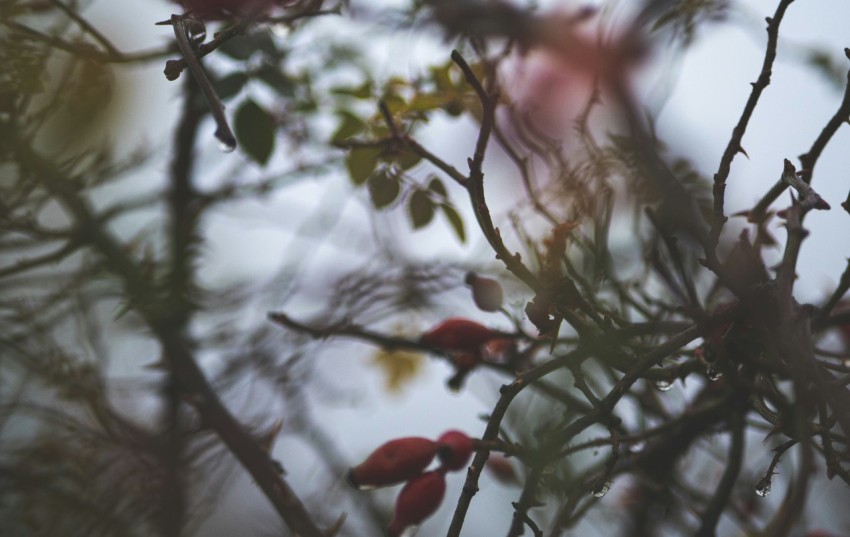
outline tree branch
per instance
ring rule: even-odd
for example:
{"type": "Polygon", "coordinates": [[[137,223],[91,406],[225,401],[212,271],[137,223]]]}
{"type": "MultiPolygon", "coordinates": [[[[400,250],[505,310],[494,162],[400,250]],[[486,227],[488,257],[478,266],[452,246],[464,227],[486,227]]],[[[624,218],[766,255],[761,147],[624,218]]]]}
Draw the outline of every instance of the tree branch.
{"type": "Polygon", "coordinates": [[[730,172],[732,161],[737,153],[744,152],[741,143],[751,117],[763,91],[770,83],[773,63],[776,57],[779,27],[786,10],[793,0],[781,0],[773,17],[766,18],[768,39],[763,64],[757,81],[752,84],[752,90],[741,116],[723,153],[718,170],[714,176],[713,194],[714,198],[714,217],[709,235],[709,242],[708,247],[713,250],[717,246],[726,218],[724,211],[724,204],[726,181],[730,172]]]}

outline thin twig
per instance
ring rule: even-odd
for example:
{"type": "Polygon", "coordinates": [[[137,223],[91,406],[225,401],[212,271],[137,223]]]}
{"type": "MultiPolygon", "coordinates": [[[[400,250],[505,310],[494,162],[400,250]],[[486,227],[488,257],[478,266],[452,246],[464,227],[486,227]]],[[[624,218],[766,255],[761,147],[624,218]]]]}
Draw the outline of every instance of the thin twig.
{"type": "Polygon", "coordinates": [[[174,49],[170,46],[143,51],[125,53],[121,52],[112,53],[101,50],[89,43],[72,43],[55,36],[48,35],[12,20],[5,20],[0,22],[10,28],[19,32],[21,37],[41,42],[51,47],[79,56],[103,63],[130,63],[156,60],[173,53],[174,49]]]}
{"type": "Polygon", "coordinates": [[[752,90],[741,116],[723,153],[718,170],[714,176],[713,194],[714,198],[714,217],[709,235],[708,249],[716,249],[726,218],[724,210],[724,205],[726,182],[730,172],[732,162],[736,154],[743,151],[741,143],[751,117],[765,88],[769,85],[772,72],[772,68],[776,55],[779,31],[779,27],[786,10],[793,0],[781,0],[773,17],[766,18],[768,39],[765,55],[760,74],[756,82],[752,83],[752,90]]]}
{"type": "Polygon", "coordinates": [[[702,523],[696,535],[700,537],[713,537],[716,533],[716,527],[721,515],[725,509],[731,495],[741,469],[744,454],[745,432],[745,420],[746,408],[737,408],[731,416],[731,438],[728,456],[726,460],[726,467],[715,492],[702,515],[702,523]]]}
{"type": "MultiPolygon", "coordinates": [[[[811,183],[815,166],[822,152],[843,123],[845,123],[850,113],[850,70],[848,70],[845,91],[842,101],[835,113],[829,120],[808,151],[800,157],[801,166],[806,175],[804,179],[807,183],[811,183]]],[[[780,179],[757,203],[750,211],[751,217],[755,219],[763,218],[768,208],[784,191],[788,185],[780,179]]],[[[850,49],[844,48],[845,55],[850,59],[850,49]]],[[[848,195],[848,205],[846,209],[850,212],[850,195],[848,195]]]]}
{"type": "Polygon", "coordinates": [[[536,492],[541,479],[543,475],[542,464],[535,464],[532,468],[528,476],[518,501],[513,503],[514,511],[511,524],[507,534],[508,537],[518,537],[522,535],[524,526],[527,525],[536,537],[542,537],[542,533],[538,526],[529,516],[528,510],[534,506],[536,501],[536,492]]]}
{"type": "MultiPolygon", "coordinates": [[[[482,441],[493,441],[498,438],[501,422],[514,398],[525,388],[530,384],[574,361],[584,359],[585,353],[581,350],[575,350],[565,356],[551,360],[537,367],[522,374],[511,383],[501,387],[500,391],[501,395],[489,417],[485,431],[482,441]]],[[[467,477],[457,504],[447,536],[452,537],[459,537],[464,521],[473,497],[478,492],[478,481],[489,455],[489,450],[478,450],[467,473],[467,477]]]]}
{"type": "Polygon", "coordinates": [[[815,328],[818,328],[823,322],[828,317],[835,307],[847,293],[850,288],[850,259],[848,259],[847,264],[840,278],[836,288],[825,303],[819,308],[814,321],[815,328]]]}
{"type": "Polygon", "coordinates": [[[110,56],[120,56],[121,52],[96,28],[80,15],[76,11],[59,0],[49,0],[53,5],[57,7],[72,19],[82,29],[89,34],[104,47],[110,56]]]}
{"type": "Polygon", "coordinates": [[[217,126],[215,136],[229,151],[236,147],[236,139],[231,130],[224,112],[224,106],[215,91],[201,64],[194,48],[189,41],[187,31],[183,17],[172,14],[171,21],[179,48],[193,77],[200,87],[209,105],[212,114],[217,126]]]}
{"type": "Polygon", "coordinates": [[[81,235],[105,261],[110,270],[121,279],[130,302],[140,313],[163,347],[163,352],[174,366],[183,392],[189,395],[194,402],[203,422],[211,427],[257,483],[291,530],[306,537],[324,537],[313,521],[303,504],[279,473],[275,464],[243,426],[236,419],[223,404],[194,359],[186,341],[176,337],[168,328],[167,317],[162,311],[168,306],[162,303],[156,287],[139,265],[128,253],[126,247],[107,230],[101,226],[87,200],[80,196],[66,177],[29,147],[17,142],[15,146],[19,162],[35,171],[45,187],[73,217],[81,235]]]}
{"type": "Polygon", "coordinates": [[[508,269],[536,293],[542,289],[539,280],[522,262],[519,254],[512,254],[504,244],[498,229],[494,227],[484,195],[484,176],[482,168],[487,145],[495,119],[495,110],[498,100],[498,95],[489,95],[475,75],[471,68],[458,51],[454,50],[451,55],[452,60],[460,67],[467,81],[479,97],[483,108],[483,117],[477,141],[473,158],[467,160],[470,170],[468,188],[474,212],[484,234],[499,259],[505,264],[508,269]]]}

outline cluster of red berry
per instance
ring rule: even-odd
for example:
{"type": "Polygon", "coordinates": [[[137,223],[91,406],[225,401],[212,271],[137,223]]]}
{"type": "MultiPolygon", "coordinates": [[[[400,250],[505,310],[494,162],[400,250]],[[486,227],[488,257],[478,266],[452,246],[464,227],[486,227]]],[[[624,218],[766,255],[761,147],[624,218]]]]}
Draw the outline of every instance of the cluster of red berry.
{"type": "Polygon", "coordinates": [[[473,440],[463,432],[452,430],[444,433],[435,441],[420,437],[399,438],[385,443],[372,452],[365,461],[348,472],[347,481],[357,489],[368,489],[405,483],[397,499],[393,518],[388,528],[388,534],[392,537],[399,537],[408,527],[418,525],[437,510],[445,493],[445,473],[461,470],[468,464],[474,449],[473,440]],[[425,471],[436,456],[440,462],[439,468],[431,471],[425,471]]]}

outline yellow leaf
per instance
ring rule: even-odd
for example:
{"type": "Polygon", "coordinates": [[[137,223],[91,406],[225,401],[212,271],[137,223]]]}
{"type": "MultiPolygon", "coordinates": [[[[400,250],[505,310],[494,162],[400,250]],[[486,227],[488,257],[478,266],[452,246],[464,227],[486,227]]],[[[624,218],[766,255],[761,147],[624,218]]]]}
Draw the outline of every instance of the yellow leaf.
{"type": "Polygon", "coordinates": [[[371,363],[383,371],[385,378],[385,385],[387,390],[392,393],[398,393],[420,373],[423,367],[424,358],[420,354],[407,351],[390,351],[381,349],[377,351],[372,358],[371,363]]]}

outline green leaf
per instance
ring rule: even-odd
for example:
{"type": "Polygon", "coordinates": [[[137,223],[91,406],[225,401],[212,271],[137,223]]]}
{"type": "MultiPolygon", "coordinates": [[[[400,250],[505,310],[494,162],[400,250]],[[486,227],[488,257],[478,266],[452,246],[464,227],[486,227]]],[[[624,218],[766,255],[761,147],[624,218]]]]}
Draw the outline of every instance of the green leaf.
{"type": "Polygon", "coordinates": [[[397,95],[388,95],[383,98],[383,101],[387,107],[391,114],[396,114],[405,111],[407,107],[407,104],[403,98],[397,95]]]}
{"type": "Polygon", "coordinates": [[[246,60],[250,58],[254,52],[259,50],[272,57],[279,55],[277,48],[269,32],[265,31],[254,32],[237,36],[227,40],[217,50],[237,60],[246,60]]]}
{"type": "Polygon", "coordinates": [[[394,160],[399,166],[403,170],[407,170],[415,166],[421,160],[421,156],[409,149],[403,149],[399,154],[395,156],[394,160]]]}
{"type": "Polygon", "coordinates": [[[461,243],[465,243],[465,233],[464,224],[462,219],[454,207],[447,204],[441,204],[440,207],[448,220],[461,243]]]}
{"type": "Polygon", "coordinates": [[[428,189],[442,197],[447,199],[447,192],[443,183],[439,177],[432,175],[428,185],[428,189]]]}
{"type": "Polygon", "coordinates": [[[372,97],[373,88],[371,80],[366,80],[364,83],[357,87],[340,87],[332,88],[331,92],[338,95],[344,95],[354,97],[360,99],[367,99],[372,97]]]}
{"type": "Polygon", "coordinates": [[[433,218],[435,210],[434,205],[427,191],[422,190],[418,190],[413,193],[410,199],[408,208],[414,229],[419,229],[429,224],[433,218]]]}
{"type": "Polygon", "coordinates": [[[441,92],[447,92],[454,89],[454,85],[451,79],[450,70],[452,63],[450,62],[438,67],[431,67],[430,70],[433,80],[437,88],[441,92]]]}
{"type": "Polygon", "coordinates": [[[272,89],[282,96],[291,97],[295,96],[295,85],[291,79],[277,65],[267,64],[255,73],[255,77],[263,82],[272,89]]]}
{"type": "Polygon", "coordinates": [[[332,136],[331,140],[334,142],[342,141],[355,135],[363,131],[366,127],[366,123],[348,110],[338,110],[337,114],[341,119],[339,126],[332,136]]]}
{"type": "Polygon", "coordinates": [[[421,94],[421,93],[414,96],[411,101],[409,107],[410,111],[431,111],[442,107],[447,102],[444,96],[432,94],[421,94]]]}
{"type": "Polygon", "coordinates": [[[234,124],[236,136],[239,144],[250,158],[262,165],[266,163],[273,151],[275,140],[275,122],[270,114],[251,99],[246,99],[237,111],[234,124]]]}
{"type": "Polygon", "coordinates": [[[249,34],[250,41],[253,47],[258,50],[262,50],[267,56],[274,57],[280,56],[280,52],[276,44],[271,32],[265,31],[257,31],[249,34]]]}
{"type": "Polygon", "coordinates": [[[369,177],[368,182],[369,191],[375,208],[380,209],[388,206],[397,198],[400,192],[400,187],[398,179],[395,175],[390,173],[385,167],[378,170],[369,177]]]}
{"type": "Polygon", "coordinates": [[[235,72],[215,82],[214,87],[216,93],[221,100],[225,100],[239,93],[248,81],[247,76],[241,72],[235,72]]]}
{"type": "Polygon", "coordinates": [[[217,50],[230,57],[237,60],[246,60],[251,56],[255,49],[250,40],[245,37],[247,36],[236,36],[224,42],[217,50]]]}
{"type": "Polygon", "coordinates": [[[376,147],[360,147],[352,149],[346,157],[345,164],[352,182],[358,186],[363,185],[376,168],[381,150],[376,147]]]}

